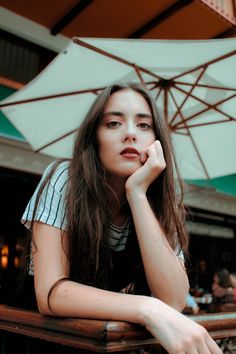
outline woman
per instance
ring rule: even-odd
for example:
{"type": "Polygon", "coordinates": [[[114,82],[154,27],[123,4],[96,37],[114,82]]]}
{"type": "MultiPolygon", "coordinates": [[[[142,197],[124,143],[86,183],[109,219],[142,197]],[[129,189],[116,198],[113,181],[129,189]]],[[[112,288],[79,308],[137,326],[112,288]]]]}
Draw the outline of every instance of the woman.
{"type": "Polygon", "coordinates": [[[169,353],[221,353],[219,348],[203,328],[180,313],[184,306],[189,286],[183,260],[183,253],[187,248],[187,239],[183,225],[184,215],[181,199],[177,204],[175,196],[173,170],[173,158],[168,131],[164,123],[159,117],[151,95],[143,86],[135,84],[111,86],[104,90],[94,103],[78,132],[72,159],[68,162],[59,162],[48,168],[39,187],[30,202],[23,216],[23,222],[32,229],[32,257],[29,271],[34,277],[35,290],[39,312],[48,315],[129,321],[142,324],[155,336],[169,353]]]}
{"type": "Polygon", "coordinates": [[[220,268],[214,273],[213,280],[212,288],[213,296],[212,305],[211,303],[210,310],[212,312],[217,312],[221,311],[221,305],[228,304],[234,304],[235,301],[234,296],[234,292],[232,280],[232,276],[229,271],[225,268],[220,268]]]}

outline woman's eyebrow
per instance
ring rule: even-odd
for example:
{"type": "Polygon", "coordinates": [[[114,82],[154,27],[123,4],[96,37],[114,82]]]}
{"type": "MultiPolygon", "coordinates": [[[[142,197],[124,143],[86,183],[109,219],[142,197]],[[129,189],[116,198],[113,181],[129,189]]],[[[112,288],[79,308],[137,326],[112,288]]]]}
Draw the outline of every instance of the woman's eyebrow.
{"type": "MultiPolygon", "coordinates": [[[[104,112],[103,115],[103,117],[111,115],[120,116],[124,116],[124,113],[117,111],[107,111],[109,112],[104,112]]],[[[148,113],[138,113],[137,112],[136,117],[141,118],[145,118],[152,119],[152,115],[148,113]]]]}
{"type": "Polygon", "coordinates": [[[122,112],[116,111],[107,111],[109,112],[105,112],[103,113],[103,117],[111,115],[119,116],[123,116],[124,114],[122,112]]]}
{"type": "Polygon", "coordinates": [[[140,118],[144,118],[153,119],[152,115],[148,113],[139,113],[135,115],[140,118]]]}

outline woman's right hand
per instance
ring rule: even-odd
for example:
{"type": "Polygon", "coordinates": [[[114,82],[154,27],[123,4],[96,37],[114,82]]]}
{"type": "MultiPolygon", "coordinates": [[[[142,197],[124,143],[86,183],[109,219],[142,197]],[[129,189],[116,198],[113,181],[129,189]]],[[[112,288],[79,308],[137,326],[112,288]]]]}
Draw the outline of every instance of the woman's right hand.
{"type": "Polygon", "coordinates": [[[162,172],[166,167],[166,163],[163,151],[162,146],[159,140],[156,140],[143,151],[142,151],[140,159],[143,165],[137,170],[127,179],[126,184],[126,191],[131,194],[133,190],[139,190],[145,194],[149,186],[162,172]]]}
{"type": "Polygon", "coordinates": [[[143,321],[146,328],[151,332],[154,337],[158,339],[163,348],[170,354],[222,354],[221,350],[208,333],[206,329],[184,315],[157,299],[152,298],[153,303],[150,307],[149,304],[145,305],[143,309],[144,321],[143,321]]]}

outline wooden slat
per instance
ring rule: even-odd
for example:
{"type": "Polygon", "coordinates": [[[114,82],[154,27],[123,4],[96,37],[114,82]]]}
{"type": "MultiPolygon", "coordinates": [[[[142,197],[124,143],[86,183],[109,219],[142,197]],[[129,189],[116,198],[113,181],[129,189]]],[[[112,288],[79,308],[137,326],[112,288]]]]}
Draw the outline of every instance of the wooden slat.
{"type": "MultiPolygon", "coordinates": [[[[54,332],[54,331],[41,328],[38,328],[27,326],[20,324],[9,323],[0,321],[0,331],[3,331],[23,335],[29,337],[35,338],[53,343],[60,344],[71,347],[96,352],[106,352],[106,345],[103,341],[89,338],[82,337],[81,338],[79,334],[75,335],[71,335],[65,332],[64,333],[60,332],[54,332]]],[[[17,342],[15,345],[17,346],[17,342]]]]}
{"type": "Polygon", "coordinates": [[[17,90],[21,89],[21,88],[25,85],[21,83],[10,79],[2,76],[0,76],[0,85],[6,86],[6,87],[17,90]]]}
{"type": "Polygon", "coordinates": [[[236,312],[231,312],[233,313],[224,313],[206,314],[202,315],[190,316],[189,317],[200,324],[204,327],[209,331],[218,331],[227,329],[231,328],[232,329],[236,329],[236,312]]]}
{"type": "MultiPolygon", "coordinates": [[[[111,352],[124,351],[144,348],[154,346],[158,348],[160,347],[157,340],[153,338],[149,332],[142,326],[120,321],[111,321],[65,318],[58,318],[42,315],[38,312],[8,307],[2,305],[0,308],[0,330],[5,332],[16,333],[26,336],[36,338],[54,343],[57,343],[94,352],[111,352]]],[[[236,312],[232,313],[224,313],[189,316],[192,319],[205,327],[214,339],[220,339],[236,337],[236,312]]]]}
{"type": "Polygon", "coordinates": [[[0,306],[0,318],[1,322],[5,321],[16,325],[19,324],[29,326],[33,328],[42,328],[57,332],[66,333],[74,335],[78,335],[84,337],[89,337],[95,339],[104,340],[106,336],[106,321],[90,320],[85,319],[65,318],[59,318],[41,315],[39,312],[15,308],[8,307],[3,305],[4,306],[0,306]]]}

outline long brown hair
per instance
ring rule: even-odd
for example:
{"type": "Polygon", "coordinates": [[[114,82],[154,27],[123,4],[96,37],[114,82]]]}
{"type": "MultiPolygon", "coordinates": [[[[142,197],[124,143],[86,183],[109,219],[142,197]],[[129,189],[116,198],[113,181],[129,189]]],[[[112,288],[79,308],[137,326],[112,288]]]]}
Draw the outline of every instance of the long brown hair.
{"type": "MultiPolygon", "coordinates": [[[[141,84],[132,83],[124,85],[116,84],[108,87],[99,95],[93,104],[78,131],[74,146],[73,155],[69,165],[69,180],[66,199],[67,217],[68,255],[70,267],[70,276],[73,280],[107,289],[109,269],[111,268],[111,253],[109,243],[109,227],[111,218],[110,211],[110,195],[115,193],[109,184],[109,173],[105,171],[100,162],[98,152],[98,145],[96,135],[97,129],[103,115],[105,106],[113,93],[127,88],[135,91],[144,97],[150,108],[153,117],[154,129],[156,137],[161,142],[166,162],[166,168],[158,178],[149,187],[147,194],[149,202],[163,229],[170,244],[174,250],[178,244],[180,250],[187,252],[188,240],[184,226],[185,211],[183,205],[182,196],[177,200],[175,189],[174,172],[175,161],[171,144],[168,128],[164,120],[159,115],[154,101],[150,92],[141,84]]],[[[175,165],[176,171],[180,186],[182,186],[177,166],[175,165]]],[[[126,213],[130,213],[129,206],[126,213]]]]}
{"type": "MultiPolygon", "coordinates": [[[[130,84],[109,86],[101,93],[92,106],[78,132],[74,147],[73,156],[70,165],[70,183],[68,189],[68,212],[69,258],[72,277],[80,281],[101,284],[106,278],[107,270],[110,265],[109,231],[110,215],[109,195],[112,191],[109,183],[109,179],[99,160],[96,134],[98,126],[103,115],[105,106],[113,93],[128,88],[137,92],[143,96],[149,105],[153,118],[156,137],[161,141],[167,166],[161,175],[150,186],[147,193],[149,201],[155,214],[158,218],[169,242],[173,249],[178,245],[185,251],[187,250],[187,236],[183,223],[185,214],[181,196],[177,203],[176,199],[173,164],[174,160],[168,129],[164,120],[160,118],[154,101],[150,93],[143,85],[131,83],[130,84]]],[[[177,176],[180,180],[178,169],[176,165],[177,176]]]]}

